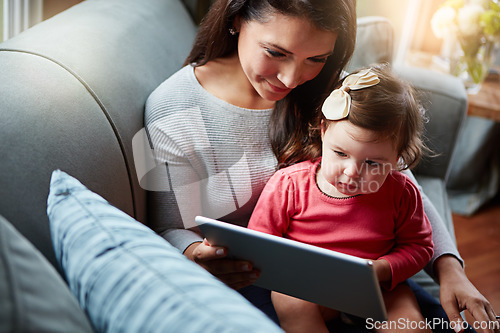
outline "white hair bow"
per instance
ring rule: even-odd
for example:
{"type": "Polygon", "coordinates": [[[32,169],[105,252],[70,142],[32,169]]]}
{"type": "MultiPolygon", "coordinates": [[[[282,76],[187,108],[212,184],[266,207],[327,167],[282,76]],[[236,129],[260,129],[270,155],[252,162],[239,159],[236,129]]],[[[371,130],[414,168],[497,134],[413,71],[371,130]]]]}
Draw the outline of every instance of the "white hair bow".
{"type": "Polygon", "coordinates": [[[374,86],[380,82],[378,76],[369,69],[365,69],[355,74],[351,74],[345,78],[340,88],[334,90],[325,101],[322,107],[322,112],[328,120],[339,120],[348,116],[351,104],[351,98],[349,92],[351,90],[357,90],[374,86]]]}

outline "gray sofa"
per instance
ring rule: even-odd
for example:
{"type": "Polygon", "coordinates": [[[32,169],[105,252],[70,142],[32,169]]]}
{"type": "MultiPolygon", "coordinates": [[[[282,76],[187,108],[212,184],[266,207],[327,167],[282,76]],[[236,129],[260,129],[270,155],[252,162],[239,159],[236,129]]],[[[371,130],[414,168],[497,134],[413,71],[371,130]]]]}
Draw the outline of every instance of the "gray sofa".
{"type": "MultiPolygon", "coordinates": [[[[170,75],[180,68],[197,32],[191,14],[197,10],[195,1],[165,0],[87,0],[5,42],[0,44],[0,215],[6,220],[39,251],[47,261],[58,269],[51,241],[46,210],[50,176],[54,169],[62,169],[73,176],[121,210],[147,225],[146,193],[138,183],[132,148],[132,139],[143,127],[144,104],[149,94],[170,75]]],[[[397,68],[399,72],[423,92],[428,105],[430,122],[425,126],[428,144],[440,155],[419,165],[415,173],[424,189],[444,219],[453,236],[453,227],[444,186],[455,141],[466,111],[466,94],[460,82],[451,77],[409,68],[397,68]]],[[[379,61],[392,61],[392,29],[386,20],[369,18],[360,20],[358,44],[351,68],[379,61]]],[[[0,265],[0,287],[7,285],[10,262],[5,250],[0,265]]],[[[436,287],[429,278],[424,277],[436,296],[436,287]]],[[[8,317],[7,307],[0,310],[8,317]]],[[[46,302],[57,302],[56,298],[46,302]]]]}

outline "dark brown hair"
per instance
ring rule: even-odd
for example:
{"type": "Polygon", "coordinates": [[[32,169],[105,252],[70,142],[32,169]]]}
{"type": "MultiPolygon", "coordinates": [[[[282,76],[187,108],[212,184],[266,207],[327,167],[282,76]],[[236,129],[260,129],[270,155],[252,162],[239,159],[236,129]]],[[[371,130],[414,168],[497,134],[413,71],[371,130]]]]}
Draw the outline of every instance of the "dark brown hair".
{"type": "Polygon", "coordinates": [[[333,54],[329,57],[322,70],[315,78],[295,88],[283,99],[277,102],[271,117],[269,134],[272,148],[280,166],[286,166],[299,161],[299,152],[309,146],[309,135],[308,131],[315,111],[332,87],[339,79],[343,69],[350,59],[354,50],[356,34],[356,0],[217,0],[202,21],[192,50],[184,63],[199,67],[211,60],[233,54],[237,49],[237,36],[230,35],[229,30],[233,25],[233,21],[237,17],[244,21],[253,20],[264,23],[269,15],[276,13],[308,19],[319,29],[334,32],[338,34],[333,54]]]}
{"type": "MultiPolygon", "coordinates": [[[[424,151],[428,150],[424,145],[422,138],[425,116],[423,107],[419,104],[415,91],[410,84],[400,79],[393,73],[388,65],[370,67],[372,72],[376,74],[381,81],[377,84],[367,88],[348,91],[351,98],[351,106],[349,114],[346,119],[354,125],[363,128],[376,132],[379,140],[389,139],[394,142],[400,161],[399,170],[415,167],[420,160],[424,151]]],[[[318,114],[311,133],[311,139],[310,156],[302,156],[315,159],[321,155],[321,141],[320,134],[321,122],[326,127],[334,121],[326,119],[319,109],[318,114]]]]}

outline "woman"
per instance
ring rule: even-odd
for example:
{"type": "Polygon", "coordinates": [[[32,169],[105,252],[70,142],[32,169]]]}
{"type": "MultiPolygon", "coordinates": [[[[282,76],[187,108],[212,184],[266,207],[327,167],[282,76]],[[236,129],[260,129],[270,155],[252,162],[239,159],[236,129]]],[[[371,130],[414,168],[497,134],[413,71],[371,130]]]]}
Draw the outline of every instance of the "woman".
{"type": "MultiPolygon", "coordinates": [[[[238,289],[254,283],[260,274],[247,262],[224,259],[225,250],[211,246],[192,230],[195,215],[203,215],[245,226],[262,189],[277,167],[297,162],[297,156],[289,152],[307,146],[308,126],[313,112],[338,80],[353,51],[356,31],[355,0],[220,0],[215,2],[202,23],[191,53],[187,58],[185,67],[168,79],[153,92],[146,105],[146,124],[157,163],[162,166],[158,178],[151,180],[163,187],[163,191],[150,192],[150,220],[155,230],[192,260],[198,263],[233,288],[238,289]]],[[[477,291],[466,278],[457,252],[436,212],[425,197],[426,212],[432,223],[438,250],[429,266],[441,283],[441,297],[443,305],[452,320],[461,320],[458,310],[469,309],[477,320],[493,320],[494,314],[488,302],[477,291]]]]}

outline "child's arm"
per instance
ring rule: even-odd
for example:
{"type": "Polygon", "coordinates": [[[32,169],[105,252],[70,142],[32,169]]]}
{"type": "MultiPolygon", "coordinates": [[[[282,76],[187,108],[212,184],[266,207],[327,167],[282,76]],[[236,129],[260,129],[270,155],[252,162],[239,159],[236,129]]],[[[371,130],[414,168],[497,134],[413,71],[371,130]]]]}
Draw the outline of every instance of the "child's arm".
{"type": "Polygon", "coordinates": [[[293,206],[293,202],[294,188],[293,183],[288,176],[284,172],[280,170],[273,175],[267,183],[262,192],[250,218],[248,228],[274,235],[282,237],[287,231],[289,222],[290,210],[293,206]]]}
{"type": "Polygon", "coordinates": [[[386,276],[386,266],[381,263],[376,263],[381,274],[380,279],[384,286],[391,290],[398,284],[412,276],[422,269],[428,262],[432,256],[433,252],[432,231],[431,225],[424,212],[422,202],[419,191],[411,181],[407,180],[405,188],[400,205],[399,213],[395,227],[395,238],[396,244],[390,252],[377,260],[386,260],[390,267],[391,275],[390,280],[385,280],[386,276]]]}

